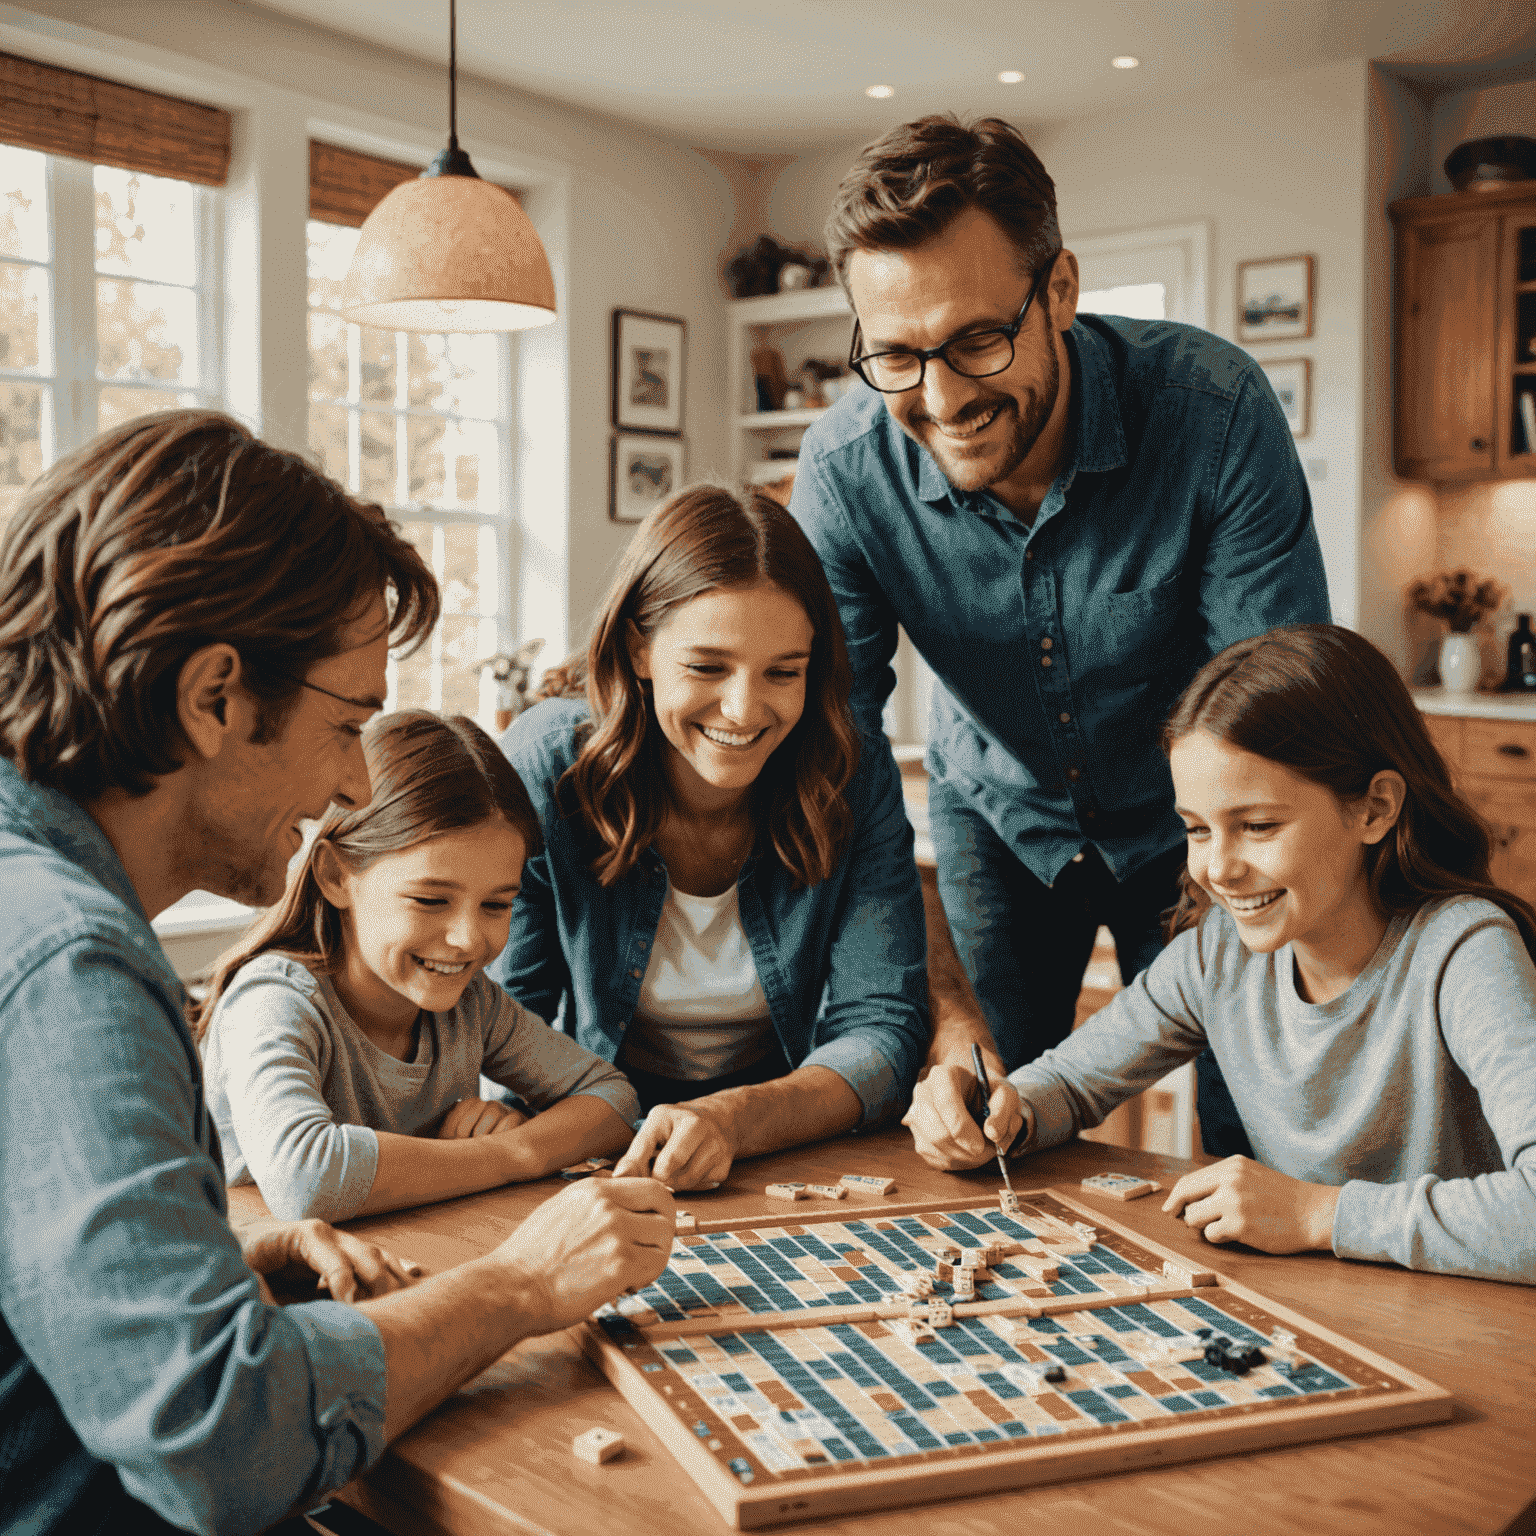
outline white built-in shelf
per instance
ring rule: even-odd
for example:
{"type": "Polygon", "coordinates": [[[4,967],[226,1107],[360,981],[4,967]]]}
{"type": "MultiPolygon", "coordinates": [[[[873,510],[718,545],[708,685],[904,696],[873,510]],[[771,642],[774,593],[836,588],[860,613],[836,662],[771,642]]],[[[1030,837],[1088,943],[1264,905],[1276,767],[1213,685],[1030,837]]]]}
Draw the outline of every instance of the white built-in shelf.
{"type": "Polygon", "coordinates": [[[849,303],[841,288],[834,286],[793,291],[730,301],[731,320],[738,325],[775,325],[851,314],[849,303]]]}
{"type": "Polygon", "coordinates": [[[781,429],[802,428],[810,425],[825,414],[826,407],[806,407],[795,409],[786,409],[740,415],[736,418],[737,428],[755,432],[773,432],[781,429]]]}

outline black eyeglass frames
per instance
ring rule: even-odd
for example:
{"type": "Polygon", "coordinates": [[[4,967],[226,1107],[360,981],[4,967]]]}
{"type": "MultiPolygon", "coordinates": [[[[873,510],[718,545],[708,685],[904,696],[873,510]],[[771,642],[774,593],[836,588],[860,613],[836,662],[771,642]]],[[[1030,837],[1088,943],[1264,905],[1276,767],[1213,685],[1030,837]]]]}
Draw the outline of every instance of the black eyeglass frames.
{"type": "Polygon", "coordinates": [[[971,378],[984,378],[1004,372],[1013,364],[1016,338],[1036,297],[1055,265],[1054,254],[1039,271],[1018,314],[1011,323],[955,337],[933,349],[903,349],[858,355],[862,332],[856,317],[848,364],[868,386],[882,393],[900,393],[922,386],[929,360],[942,359],[954,373],[971,378]]]}

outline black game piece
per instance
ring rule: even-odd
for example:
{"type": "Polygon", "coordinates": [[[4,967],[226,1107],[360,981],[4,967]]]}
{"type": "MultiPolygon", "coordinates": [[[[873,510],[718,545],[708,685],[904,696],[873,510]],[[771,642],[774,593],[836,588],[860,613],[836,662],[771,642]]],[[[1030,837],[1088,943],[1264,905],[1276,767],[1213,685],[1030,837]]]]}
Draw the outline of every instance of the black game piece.
{"type": "Polygon", "coordinates": [[[1044,1374],[1044,1381],[1052,1383],[1060,1383],[1066,1381],[1066,1371],[1060,1364],[1049,1367],[1044,1374]]]}

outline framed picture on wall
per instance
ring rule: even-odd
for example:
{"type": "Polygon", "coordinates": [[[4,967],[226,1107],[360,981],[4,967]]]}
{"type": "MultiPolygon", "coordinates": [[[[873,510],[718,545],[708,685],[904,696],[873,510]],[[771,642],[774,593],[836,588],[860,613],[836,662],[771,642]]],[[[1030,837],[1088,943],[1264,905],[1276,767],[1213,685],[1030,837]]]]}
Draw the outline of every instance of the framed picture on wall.
{"type": "Polygon", "coordinates": [[[679,435],[682,430],[686,327],[683,319],[620,309],[613,312],[613,425],[621,431],[679,435]]]}
{"type": "Polygon", "coordinates": [[[1271,383],[1294,437],[1304,438],[1310,435],[1311,360],[1306,358],[1276,360],[1260,360],[1260,365],[1271,383]]]}
{"type": "Polygon", "coordinates": [[[1309,254],[1249,261],[1238,264],[1236,338],[1242,344],[1272,340],[1303,339],[1313,335],[1314,258],[1309,254]]]}
{"type": "Polygon", "coordinates": [[[612,441],[610,472],[610,519],[619,523],[637,523],[684,484],[686,443],[684,439],[619,434],[612,441]]]}

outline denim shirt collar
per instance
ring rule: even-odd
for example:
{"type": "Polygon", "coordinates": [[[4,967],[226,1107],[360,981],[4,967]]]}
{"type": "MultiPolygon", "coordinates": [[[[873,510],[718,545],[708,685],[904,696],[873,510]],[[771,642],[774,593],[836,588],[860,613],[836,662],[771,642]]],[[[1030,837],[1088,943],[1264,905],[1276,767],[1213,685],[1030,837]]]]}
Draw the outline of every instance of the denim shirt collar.
{"type": "Polygon", "coordinates": [[[0,759],[0,830],[8,830],[29,841],[48,844],[64,858],[77,865],[126,906],[132,913],[148,926],[149,921],[135,889],[117,853],[101,828],[77,801],[55,789],[26,780],[10,761],[0,759]]]}
{"type": "MultiPolygon", "coordinates": [[[[1066,334],[1072,386],[1076,394],[1077,422],[1073,454],[1053,484],[1065,490],[1079,472],[1102,473],[1126,466],[1128,459],[1120,402],[1104,339],[1076,322],[1066,334]]],[[[928,451],[915,443],[918,455],[917,491],[922,500],[935,504],[949,501],[954,507],[966,504],[967,494],[956,491],[928,451]]],[[[901,430],[892,417],[892,427],[901,430]]]]}

